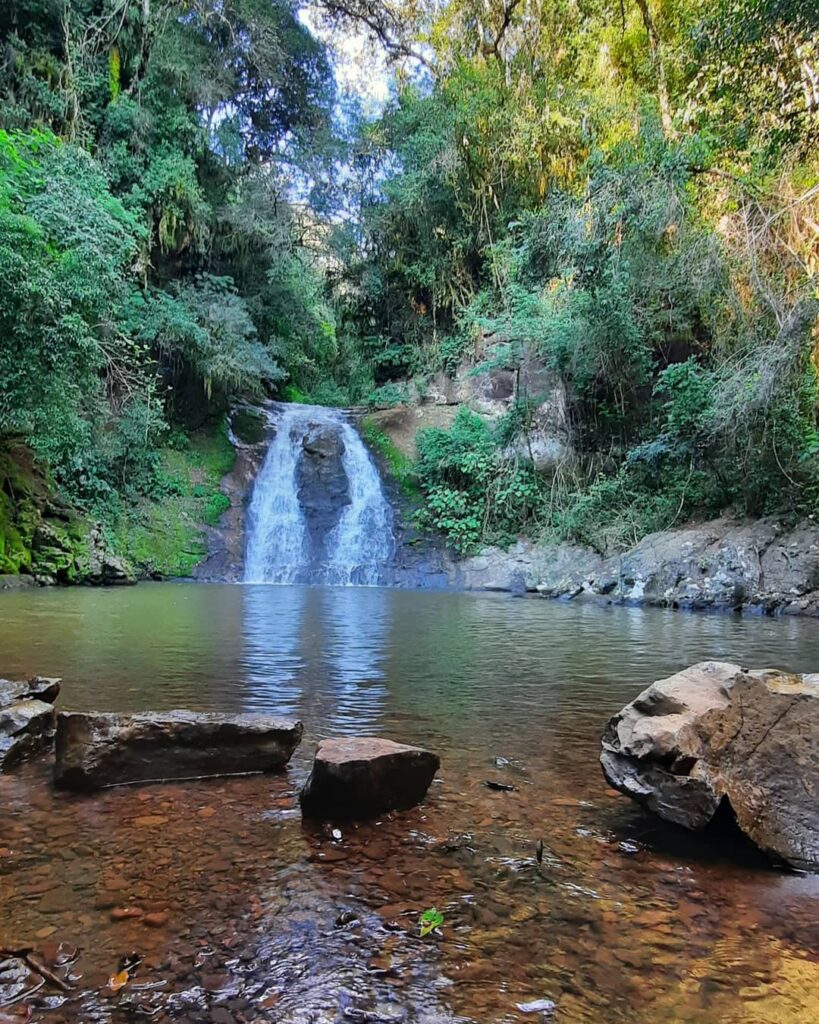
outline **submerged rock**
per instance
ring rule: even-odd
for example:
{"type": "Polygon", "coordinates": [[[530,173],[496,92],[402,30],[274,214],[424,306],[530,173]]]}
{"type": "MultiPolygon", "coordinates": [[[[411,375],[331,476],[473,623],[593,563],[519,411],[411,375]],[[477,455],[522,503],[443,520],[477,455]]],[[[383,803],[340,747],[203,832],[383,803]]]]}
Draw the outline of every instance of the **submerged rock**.
{"type": "Polygon", "coordinates": [[[180,711],[149,712],[130,715],[91,713],[60,713],[57,724],[55,784],[62,788],[91,790],[113,785],[275,771],[284,768],[301,739],[303,730],[301,722],[266,715],[250,714],[231,716],[180,711]]]}
{"type": "Polygon", "coordinates": [[[406,809],[422,801],[440,765],[440,758],[430,751],[378,738],[362,737],[358,738],[334,738],[321,741],[317,750],[311,774],[300,796],[303,813],[312,817],[347,818],[367,818],[391,810],[406,809]]]}
{"type": "Polygon", "coordinates": [[[819,869],[819,675],[793,675],[776,670],[750,671],[729,663],[703,662],[652,685],[610,720],[603,735],[601,762],[607,781],[666,820],[699,831],[713,819],[720,805],[729,804],[739,828],[767,853],[803,870],[819,869]]]}

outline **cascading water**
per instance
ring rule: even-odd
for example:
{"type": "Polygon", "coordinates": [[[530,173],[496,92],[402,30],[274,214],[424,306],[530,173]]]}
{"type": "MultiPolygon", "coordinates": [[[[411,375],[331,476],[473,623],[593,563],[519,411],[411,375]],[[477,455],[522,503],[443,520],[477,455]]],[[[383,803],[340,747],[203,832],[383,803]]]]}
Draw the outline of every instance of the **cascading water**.
{"type": "Polygon", "coordinates": [[[384,495],[379,474],[362,440],[341,410],[292,404],[272,407],[269,415],[276,432],[256,480],[248,515],[244,582],[285,584],[303,582],[342,585],[376,585],[388,582],[390,564],[395,550],[392,510],[384,495]],[[338,509],[332,510],[332,497],[327,500],[335,524],[317,542],[314,529],[310,529],[300,491],[300,470],[310,438],[316,433],[332,437],[338,446],[345,487],[338,509]]]}

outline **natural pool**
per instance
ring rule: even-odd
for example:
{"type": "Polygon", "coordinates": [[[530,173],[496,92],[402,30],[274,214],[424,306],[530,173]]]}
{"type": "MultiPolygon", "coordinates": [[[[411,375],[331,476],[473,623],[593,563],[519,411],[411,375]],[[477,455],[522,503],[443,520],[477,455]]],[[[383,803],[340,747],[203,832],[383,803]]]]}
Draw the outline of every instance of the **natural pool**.
{"type": "Polygon", "coordinates": [[[605,608],[494,596],[359,589],[145,584],[126,590],[20,591],[0,595],[0,675],[55,674],[64,678],[61,708],[112,710],[185,707],[226,711],[273,711],[303,718],[306,736],[286,775],[113,790],[94,797],[52,793],[42,762],[0,777],[0,946],[34,946],[49,956],[60,942],[82,948],[75,999],[36,1012],[33,1019],[53,1022],[151,1020],[312,1024],[347,1021],[492,1023],[543,1020],[516,1005],[546,998],[557,1005],[551,1019],[568,1024],[750,1024],[814,1024],[819,1017],[819,879],[774,871],[745,846],[716,845],[654,821],[605,785],[598,766],[599,735],[608,717],[651,681],[707,657],[806,671],[819,669],[819,622],[699,616],[645,609],[605,608]],[[302,824],[294,797],[321,735],[381,734],[439,751],[443,767],[423,807],[372,824],[342,828],[342,839],[302,824]],[[133,950],[146,958],[134,984],[117,998],[98,994],[121,955],[133,950]],[[446,916],[440,935],[418,938],[418,915],[433,904],[446,916]],[[513,793],[490,790],[486,779],[513,784],[513,793]],[[538,839],[545,845],[542,866],[533,856],[538,839]],[[113,919],[134,906],[141,916],[113,919]]]}

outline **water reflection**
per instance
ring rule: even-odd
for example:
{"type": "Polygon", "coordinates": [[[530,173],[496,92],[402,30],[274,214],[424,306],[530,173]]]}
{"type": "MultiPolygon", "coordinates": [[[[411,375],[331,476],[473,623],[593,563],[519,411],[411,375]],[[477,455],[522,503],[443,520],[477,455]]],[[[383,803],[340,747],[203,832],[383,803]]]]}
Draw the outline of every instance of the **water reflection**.
{"type": "Polygon", "coordinates": [[[246,710],[291,715],[300,715],[303,692],[301,678],[305,665],[303,638],[303,625],[307,591],[301,587],[260,586],[241,587],[243,648],[242,662],[246,693],[244,702],[246,710]]]}
{"type": "Polygon", "coordinates": [[[319,591],[323,630],[322,664],[329,674],[328,696],[330,701],[326,716],[329,732],[347,734],[379,732],[382,727],[383,714],[387,703],[388,691],[383,682],[385,677],[384,666],[391,629],[391,603],[383,600],[382,592],[371,588],[332,588],[319,591]]]}

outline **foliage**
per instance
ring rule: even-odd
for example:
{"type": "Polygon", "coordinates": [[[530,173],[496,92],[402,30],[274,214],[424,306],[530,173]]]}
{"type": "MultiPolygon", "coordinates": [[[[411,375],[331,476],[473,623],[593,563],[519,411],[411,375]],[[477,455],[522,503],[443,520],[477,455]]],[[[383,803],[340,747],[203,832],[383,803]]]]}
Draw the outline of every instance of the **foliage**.
{"type": "Polygon", "coordinates": [[[224,423],[217,422],[192,433],[184,449],[164,448],[159,452],[157,482],[152,495],[143,495],[130,500],[109,528],[109,539],[115,551],[127,558],[141,573],[150,576],[168,577],[187,576],[206,553],[206,545],[201,527],[203,523],[214,527],[231,503],[219,488],[222,478],[233,466],[235,452],[228,438],[224,423]]]}
{"type": "MultiPolygon", "coordinates": [[[[123,509],[185,491],[185,470],[164,451],[167,438],[219,414],[233,398],[274,393],[287,377],[327,398],[342,401],[343,392],[326,378],[344,357],[336,342],[333,315],[323,296],[322,274],[292,197],[294,182],[321,177],[331,157],[326,135],[333,101],[332,77],[324,48],[305,28],[289,0],[203,0],[192,5],[175,0],[95,0],[62,4],[23,0],[0,11],[4,59],[0,72],[0,350],[0,451],[18,437],[32,445],[63,495],[110,526],[121,521],[123,509]]],[[[222,498],[198,510],[214,520],[222,498]]]]}
{"type": "MultiPolygon", "coordinates": [[[[813,0],[594,0],[572,3],[318,1],[327,25],[365,27],[396,64],[395,93],[381,114],[369,119],[355,103],[336,104],[330,60],[290,0],[20,1],[0,9],[0,389],[0,450],[21,439],[34,447],[56,489],[110,527],[129,509],[189,497],[184,434],[222,415],[232,401],[267,395],[317,403],[391,405],[420,394],[439,372],[512,373],[515,389],[507,416],[493,424],[463,410],[450,431],[430,431],[419,437],[420,520],[463,550],[544,530],[607,548],[696,513],[812,510],[817,498],[816,352],[819,197],[819,13],[813,0]],[[527,392],[525,368],[544,367],[564,398],[572,458],[538,474],[527,455],[541,395],[527,392]]],[[[212,493],[195,510],[214,521],[224,501],[212,493]]],[[[187,519],[173,547],[187,544],[187,519]]]]}
{"type": "Polygon", "coordinates": [[[531,466],[507,455],[500,446],[493,430],[481,417],[461,406],[450,431],[430,428],[420,432],[417,439],[418,453],[417,473],[426,503],[418,515],[420,525],[442,532],[457,550],[468,553],[482,543],[509,543],[520,530],[531,524],[538,497],[538,482],[531,466]]]}
{"type": "Polygon", "coordinates": [[[424,498],[419,521],[443,532],[460,551],[538,530],[613,549],[694,514],[812,511],[817,495],[816,361],[819,181],[815,149],[819,128],[817,5],[776,0],[662,3],[523,4],[415,4],[401,27],[363,0],[343,0],[334,15],[342,21],[364,17],[395,58],[422,60],[430,77],[427,89],[409,79],[378,121],[358,128],[359,245],[343,249],[344,322],[357,330],[382,397],[441,369],[450,374],[471,359],[474,373],[512,372],[516,385],[508,415],[493,425],[461,415],[452,430],[420,435],[418,472],[424,498]],[[526,393],[524,367],[534,362],[546,368],[564,399],[573,457],[538,475],[524,459],[540,396],[526,393]]]}

